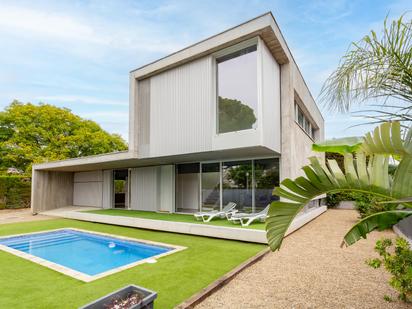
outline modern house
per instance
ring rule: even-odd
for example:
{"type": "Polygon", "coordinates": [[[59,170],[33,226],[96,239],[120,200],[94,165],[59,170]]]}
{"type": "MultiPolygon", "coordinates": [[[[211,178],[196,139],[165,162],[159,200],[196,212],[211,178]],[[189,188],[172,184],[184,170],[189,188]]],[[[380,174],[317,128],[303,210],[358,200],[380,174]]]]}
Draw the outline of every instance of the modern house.
{"type": "Polygon", "coordinates": [[[324,120],[271,13],[267,13],[130,72],[130,96],[129,147],[127,151],[33,165],[32,198],[32,211],[37,212],[68,206],[91,206],[105,208],[122,208],[151,211],[191,213],[198,210],[219,209],[230,201],[236,202],[240,210],[255,211],[262,209],[273,199],[272,190],[283,178],[294,178],[302,174],[301,167],[308,163],[307,158],[316,154],[311,151],[311,144],[324,139],[324,120]]]}

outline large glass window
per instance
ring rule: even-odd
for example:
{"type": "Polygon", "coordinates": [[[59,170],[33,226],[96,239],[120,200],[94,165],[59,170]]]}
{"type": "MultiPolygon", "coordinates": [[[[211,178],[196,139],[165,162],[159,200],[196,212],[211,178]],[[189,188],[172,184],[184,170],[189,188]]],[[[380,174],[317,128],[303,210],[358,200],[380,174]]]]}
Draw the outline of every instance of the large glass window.
{"type": "Polygon", "coordinates": [[[257,46],[255,45],[249,47],[222,57],[217,59],[217,76],[218,108],[218,133],[223,133],[256,128],[257,100],[257,46]]]}
{"type": "Polygon", "coordinates": [[[203,163],[202,166],[201,183],[202,205],[202,211],[215,210],[220,210],[220,163],[203,163]]]}
{"type": "Polygon", "coordinates": [[[252,193],[253,189],[252,182],[253,178],[252,161],[242,161],[224,162],[222,166],[222,182],[223,205],[225,205],[229,202],[235,202],[237,205],[237,209],[248,212],[252,211],[252,193]]]}
{"type": "Polygon", "coordinates": [[[247,212],[257,212],[263,209],[270,203],[278,197],[272,195],[274,187],[279,185],[279,158],[271,158],[269,159],[260,159],[236,161],[201,163],[180,164],[176,166],[176,212],[191,213],[199,210],[201,204],[202,211],[219,210],[225,205],[230,202],[236,202],[238,211],[247,212]]]}
{"type": "Polygon", "coordinates": [[[274,200],[279,198],[272,194],[274,187],[279,185],[279,159],[275,158],[276,159],[266,159],[254,160],[255,187],[255,211],[259,211],[263,209],[274,200]]]}

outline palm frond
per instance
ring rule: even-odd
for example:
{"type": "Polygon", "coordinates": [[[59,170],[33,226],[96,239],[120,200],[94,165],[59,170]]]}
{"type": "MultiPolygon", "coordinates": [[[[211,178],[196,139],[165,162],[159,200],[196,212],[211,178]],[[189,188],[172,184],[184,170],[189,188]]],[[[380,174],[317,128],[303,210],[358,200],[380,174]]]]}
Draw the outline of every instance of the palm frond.
{"type": "Polygon", "coordinates": [[[390,23],[385,19],[383,30],[380,37],[373,31],[367,35],[358,43],[352,43],[351,47],[343,58],[338,68],[327,80],[321,90],[321,99],[331,110],[348,111],[352,103],[360,103],[372,98],[385,98],[390,97],[397,98],[408,103],[412,102],[412,21],[404,21],[404,15],[398,19],[390,23]]]}
{"type": "Polygon", "coordinates": [[[380,231],[391,227],[403,219],[407,217],[412,215],[412,211],[400,210],[392,210],[390,211],[386,211],[373,214],[363,219],[353,226],[344,237],[342,245],[352,245],[361,238],[366,238],[366,235],[376,229],[380,231]]]}
{"type": "MultiPolygon", "coordinates": [[[[329,160],[325,163],[321,162],[319,158],[315,157],[309,158],[310,164],[302,168],[305,175],[294,180],[286,179],[281,182],[280,186],[275,188],[274,194],[280,197],[280,201],[272,202],[269,212],[266,227],[268,242],[272,250],[279,249],[283,238],[294,217],[301,211],[303,207],[313,199],[323,194],[350,191],[362,192],[376,196],[388,201],[395,201],[405,207],[412,208],[412,203],[406,197],[412,196],[412,159],[411,150],[412,128],[405,140],[401,140],[399,123],[385,123],[379,127],[371,134],[367,134],[355,158],[352,153],[344,153],[344,173],[339,167],[335,160],[329,160]],[[401,160],[392,179],[389,173],[389,158],[394,155],[399,156],[401,160]]],[[[375,228],[383,228],[404,214],[374,217],[358,226],[349,234],[347,243],[350,244],[375,228]]]]}
{"type": "Polygon", "coordinates": [[[351,153],[355,152],[359,149],[363,142],[363,137],[347,137],[343,138],[328,140],[321,143],[316,143],[312,145],[312,150],[319,152],[329,152],[342,154],[347,153],[351,153]]]}

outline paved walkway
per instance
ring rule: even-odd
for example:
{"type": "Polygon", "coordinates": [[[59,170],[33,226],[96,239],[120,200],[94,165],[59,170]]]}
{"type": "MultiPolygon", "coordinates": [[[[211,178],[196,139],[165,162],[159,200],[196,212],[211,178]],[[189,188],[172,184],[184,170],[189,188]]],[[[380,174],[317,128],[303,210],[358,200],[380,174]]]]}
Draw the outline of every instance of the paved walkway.
{"type": "Polygon", "coordinates": [[[0,224],[22,222],[33,221],[43,220],[54,219],[51,217],[43,215],[39,215],[33,216],[30,208],[25,208],[23,209],[4,209],[0,210],[0,224]]]}
{"type": "Polygon", "coordinates": [[[389,276],[383,269],[374,270],[365,264],[365,259],[376,256],[373,249],[376,241],[382,237],[396,237],[392,231],[378,232],[371,233],[367,240],[362,240],[349,248],[340,248],[340,244],[345,233],[356,221],[357,213],[351,210],[329,210],[301,229],[286,238],[280,251],[267,255],[260,261],[241,273],[225,286],[196,307],[201,308],[375,308],[412,308],[396,300],[398,295],[387,283],[389,276]],[[393,298],[395,302],[389,303],[382,299],[385,293],[393,298]]]}

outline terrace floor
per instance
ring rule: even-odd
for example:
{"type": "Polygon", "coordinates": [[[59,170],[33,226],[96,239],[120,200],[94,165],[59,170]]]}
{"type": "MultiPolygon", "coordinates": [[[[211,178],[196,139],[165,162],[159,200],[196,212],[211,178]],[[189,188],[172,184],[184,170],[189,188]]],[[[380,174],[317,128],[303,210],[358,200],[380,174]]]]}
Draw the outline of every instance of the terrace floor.
{"type": "MultiPolygon", "coordinates": [[[[238,224],[236,225],[224,219],[218,219],[205,223],[201,221],[197,221],[192,215],[157,213],[153,212],[130,210],[106,209],[102,209],[86,207],[65,207],[42,212],[45,215],[85,221],[147,229],[177,233],[235,240],[267,244],[266,232],[263,223],[254,223],[248,227],[242,227],[238,224]]],[[[286,234],[287,235],[293,232],[326,211],[326,207],[322,206],[311,210],[298,216],[292,223],[286,234]]]]}

